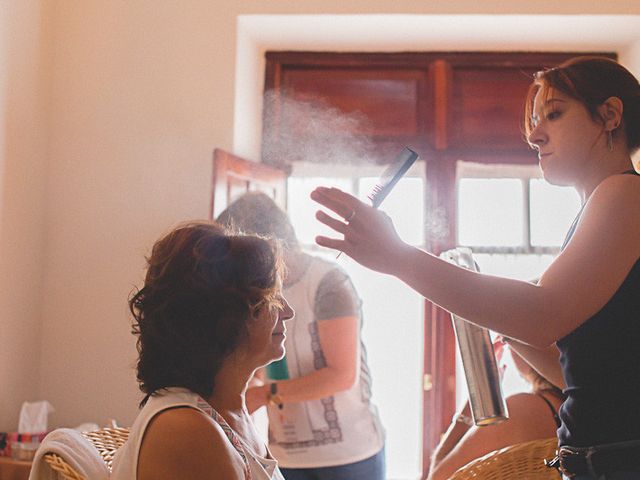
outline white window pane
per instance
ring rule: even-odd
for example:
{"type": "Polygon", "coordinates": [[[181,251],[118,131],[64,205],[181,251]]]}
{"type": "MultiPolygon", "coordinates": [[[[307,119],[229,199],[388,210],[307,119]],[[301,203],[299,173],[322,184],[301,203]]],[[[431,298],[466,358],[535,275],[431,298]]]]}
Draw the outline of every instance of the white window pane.
{"type": "MultiPolygon", "coordinates": [[[[387,213],[392,219],[397,232],[404,241],[411,244],[420,246],[424,244],[424,182],[422,178],[403,177],[396,185],[379,208],[387,213]]],[[[369,177],[360,178],[359,187],[359,196],[365,202],[370,203],[368,197],[379,178],[369,177]]]]}
{"type": "Polygon", "coordinates": [[[522,183],[519,179],[505,178],[492,179],[478,178],[461,178],[458,183],[458,244],[474,246],[518,246],[523,244],[523,202],[522,183]]]}
{"type": "Polygon", "coordinates": [[[424,358],[423,344],[424,332],[424,298],[394,277],[374,274],[346,256],[342,256],[339,261],[351,277],[363,302],[363,320],[362,337],[366,348],[373,381],[373,401],[378,408],[382,424],[386,432],[385,446],[388,479],[419,479],[421,474],[422,442],[422,378],[424,358]]]}
{"type": "MultiPolygon", "coordinates": [[[[352,183],[350,179],[342,178],[300,177],[288,177],[287,194],[288,198],[287,203],[289,217],[295,229],[297,237],[301,244],[314,244],[316,235],[322,235],[337,238],[338,234],[315,219],[315,212],[319,209],[321,209],[320,205],[310,199],[309,195],[317,186],[335,187],[347,192],[352,193],[352,183]]],[[[336,216],[331,211],[327,213],[336,216]]]]}
{"type": "MultiPolygon", "coordinates": [[[[319,206],[308,198],[308,194],[318,185],[335,186],[352,193],[352,179],[290,177],[288,181],[288,211],[299,239],[308,252],[338,263],[350,276],[362,300],[363,316],[362,337],[366,347],[373,383],[373,402],[377,406],[386,434],[385,443],[388,479],[418,479],[422,471],[422,374],[424,359],[423,346],[424,298],[393,277],[374,274],[345,255],[336,260],[336,252],[314,247],[314,236],[322,232],[333,237],[340,237],[336,233],[325,228],[313,216],[319,206]]],[[[396,227],[406,241],[420,243],[423,227],[423,204],[422,191],[424,184],[421,179],[403,178],[384,202],[381,208],[393,217],[396,227]],[[410,203],[414,206],[410,212],[405,206],[410,203]]],[[[359,197],[364,200],[378,179],[373,177],[358,183],[359,197]]]]}
{"type": "Polygon", "coordinates": [[[530,179],[530,202],[531,242],[532,246],[561,246],[568,230],[580,207],[580,197],[573,188],[553,186],[541,179],[530,179]]]}

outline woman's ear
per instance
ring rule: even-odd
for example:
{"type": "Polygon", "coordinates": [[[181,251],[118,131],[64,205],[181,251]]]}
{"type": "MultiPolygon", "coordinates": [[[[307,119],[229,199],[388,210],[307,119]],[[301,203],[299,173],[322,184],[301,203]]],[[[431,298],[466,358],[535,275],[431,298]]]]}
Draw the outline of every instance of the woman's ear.
{"type": "Polygon", "coordinates": [[[622,121],[623,107],[623,103],[620,98],[612,96],[606,100],[598,107],[598,111],[603,121],[603,125],[606,131],[612,131],[619,127],[622,121]]]}

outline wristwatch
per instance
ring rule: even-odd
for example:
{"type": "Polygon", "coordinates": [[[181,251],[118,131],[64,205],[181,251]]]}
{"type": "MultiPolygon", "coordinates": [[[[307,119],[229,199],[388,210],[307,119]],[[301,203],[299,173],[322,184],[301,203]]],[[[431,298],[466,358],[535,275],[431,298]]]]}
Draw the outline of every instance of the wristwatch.
{"type": "Polygon", "coordinates": [[[283,403],[282,396],[277,393],[277,382],[271,382],[269,388],[268,403],[278,407],[278,409],[283,409],[283,403]]]}

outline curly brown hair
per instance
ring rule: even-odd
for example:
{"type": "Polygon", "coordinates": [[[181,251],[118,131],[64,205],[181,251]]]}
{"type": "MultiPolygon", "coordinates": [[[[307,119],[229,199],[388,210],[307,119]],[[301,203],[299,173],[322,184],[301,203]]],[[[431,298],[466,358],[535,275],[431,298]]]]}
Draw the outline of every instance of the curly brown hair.
{"type": "Polygon", "coordinates": [[[248,326],[257,309],[277,306],[280,301],[279,292],[283,266],[280,246],[276,240],[269,240],[253,235],[237,235],[212,221],[182,224],[157,241],[147,259],[148,267],[143,288],[133,293],[129,301],[129,307],[134,317],[133,334],[137,336],[137,377],[141,391],[147,394],[141,405],[158,390],[169,387],[184,387],[207,399],[214,391],[214,379],[224,360],[236,350],[248,333],[248,326]]]}

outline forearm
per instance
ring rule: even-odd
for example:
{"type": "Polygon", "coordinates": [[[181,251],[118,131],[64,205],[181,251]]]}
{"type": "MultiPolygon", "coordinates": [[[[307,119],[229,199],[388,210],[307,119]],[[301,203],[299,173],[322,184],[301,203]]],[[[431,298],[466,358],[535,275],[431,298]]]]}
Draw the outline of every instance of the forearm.
{"type": "MultiPolygon", "coordinates": [[[[456,446],[462,437],[466,434],[470,427],[470,426],[463,422],[457,421],[456,422],[457,414],[440,441],[440,442],[435,449],[431,459],[430,472],[434,471],[438,467],[441,462],[456,446]]],[[[468,400],[460,414],[470,418],[470,409],[468,400]]]]}
{"type": "Polygon", "coordinates": [[[251,388],[247,391],[248,407],[250,413],[263,406],[268,404],[271,396],[271,383],[276,383],[278,399],[284,404],[314,400],[327,397],[351,387],[355,381],[355,375],[329,367],[325,367],[314,372],[299,378],[286,380],[268,381],[264,385],[251,388]]]}
{"type": "Polygon", "coordinates": [[[471,429],[465,425],[458,427],[452,425],[452,429],[458,432],[454,435],[458,437],[455,442],[448,445],[442,444],[440,451],[436,451],[432,460],[429,471],[428,480],[446,480],[459,468],[464,465],[469,461],[473,459],[473,455],[469,454],[464,449],[460,449],[461,444],[471,431],[471,429]]]}
{"type": "Polygon", "coordinates": [[[552,318],[557,319],[560,313],[553,311],[555,303],[546,297],[542,289],[527,282],[473,272],[444,261],[431,254],[411,246],[405,245],[394,254],[394,269],[391,273],[434,303],[451,312],[474,323],[508,336],[538,346],[547,346],[556,340],[558,324],[548,320],[552,318]]]}
{"type": "Polygon", "coordinates": [[[318,399],[328,397],[338,392],[349,389],[356,382],[356,375],[348,371],[342,371],[335,368],[325,367],[301,377],[293,379],[277,381],[278,391],[282,398],[283,403],[288,403],[299,402],[318,399]]]}
{"type": "Polygon", "coordinates": [[[566,386],[559,361],[559,352],[555,344],[543,349],[539,349],[511,338],[505,337],[503,340],[543,377],[556,386],[562,389],[566,388],[566,386]]]}

